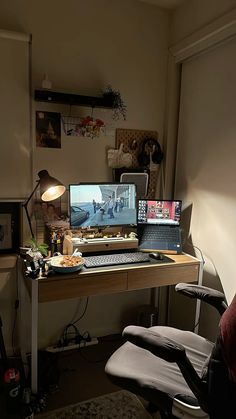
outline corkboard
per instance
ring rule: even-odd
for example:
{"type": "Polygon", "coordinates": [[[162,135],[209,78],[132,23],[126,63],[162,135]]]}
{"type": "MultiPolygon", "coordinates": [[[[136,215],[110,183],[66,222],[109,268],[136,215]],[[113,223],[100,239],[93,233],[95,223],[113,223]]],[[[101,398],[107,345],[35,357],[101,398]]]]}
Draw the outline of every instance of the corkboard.
{"type": "MultiPolygon", "coordinates": [[[[143,141],[148,138],[152,138],[158,140],[158,131],[144,130],[126,129],[116,128],[116,148],[118,149],[121,143],[123,143],[123,151],[132,154],[132,168],[137,169],[139,168],[138,159],[138,155],[141,154],[143,141]]],[[[148,194],[147,198],[150,199],[155,198],[155,193],[158,176],[160,169],[159,171],[159,164],[157,170],[154,171],[150,170],[149,173],[149,179],[148,194]]],[[[142,168],[140,168],[140,172],[143,172],[142,168]]]]}

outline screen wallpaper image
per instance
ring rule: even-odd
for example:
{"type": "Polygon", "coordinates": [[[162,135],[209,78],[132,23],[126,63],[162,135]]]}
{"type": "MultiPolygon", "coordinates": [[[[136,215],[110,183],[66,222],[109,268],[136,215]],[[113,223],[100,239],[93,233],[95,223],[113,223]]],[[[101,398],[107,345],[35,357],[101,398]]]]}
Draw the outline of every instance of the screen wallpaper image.
{"type": "Polygon", "coordinates": [[[121,225],[131,225],[137,223],[136,204],[136,188],[134,184],[110,184],[87,184],[71,185],[69,186],[70,208],[70,225],[72,228],[81,227],[87,227],[121,225]]]}
{"type": "Polygon", "coordinates": [[[181,207],[181,201],[167,201],[159,200],[161,201],[155,200],[156,201],[150,200],[139,200],[138,205],[138,223],[143,224],[158,224],[179,225],[180,221],[181,207]]]}

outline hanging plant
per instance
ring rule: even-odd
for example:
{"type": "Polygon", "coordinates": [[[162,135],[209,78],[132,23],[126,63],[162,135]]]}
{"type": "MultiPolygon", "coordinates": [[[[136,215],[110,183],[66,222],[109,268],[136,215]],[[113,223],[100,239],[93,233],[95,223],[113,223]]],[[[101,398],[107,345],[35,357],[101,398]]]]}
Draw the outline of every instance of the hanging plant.
{"type": "Polygon", "coordinates": [[[126,119],[127,108],[123,100],[119,91],[120,90],[115,90],[110,86],[112,85],[108,85],[103,93],[103,97],[107,102],[112,104],[111,105],[113,110],[113,119],[115,120],[119,120],[121,116],[123,120],[127,120],[126,119]]]}

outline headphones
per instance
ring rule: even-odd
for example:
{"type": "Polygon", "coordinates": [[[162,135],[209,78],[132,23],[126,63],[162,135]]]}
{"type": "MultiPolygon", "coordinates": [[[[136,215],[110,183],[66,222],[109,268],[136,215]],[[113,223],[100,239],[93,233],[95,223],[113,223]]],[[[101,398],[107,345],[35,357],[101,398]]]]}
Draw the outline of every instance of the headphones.
{"type": "Polygon", "coordinates": [[[163,159],[163,152],[160,145],[158,141],[153,138],[147,138],[143,141],[142,146],[142,148],[140,153],[138,156],[138,160],[139,164],[141,167],[145,167],[149,165],[150,163],[150,152],[151,154],[152,162],[155,164],[160,164],[163,159]]]}

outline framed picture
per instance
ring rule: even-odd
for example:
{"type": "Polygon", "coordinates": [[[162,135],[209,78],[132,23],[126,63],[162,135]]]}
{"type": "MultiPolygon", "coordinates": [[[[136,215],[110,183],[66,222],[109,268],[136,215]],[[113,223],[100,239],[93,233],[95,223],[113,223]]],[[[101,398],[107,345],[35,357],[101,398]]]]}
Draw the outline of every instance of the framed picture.
{"type": "Polygon", "coordinates": [[[34,213],[36,220],[43,220],[45,223],[55,221],[60,219],[61,215],[61,202],[60,197],[52,202],[43,202],[40,200],[36,200],[34,203],[34,213]]]}
{"type": "Polygon", "coordinates": [[[60,113],[40,111],[36,111],[36,146],[38,147],[57,148],[61,148],[61,118],[60,113]]]}
{"type": "Polygon", "coordinates": [[[5,253],[18,253],[19,251],[20,242],[21,220],[20,213],[21,215],[21,203],[17,202],[0,202],[0,254],[5,253]]]}

